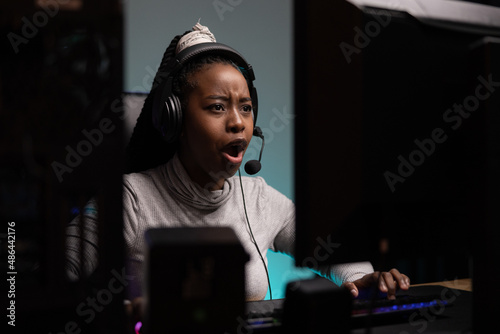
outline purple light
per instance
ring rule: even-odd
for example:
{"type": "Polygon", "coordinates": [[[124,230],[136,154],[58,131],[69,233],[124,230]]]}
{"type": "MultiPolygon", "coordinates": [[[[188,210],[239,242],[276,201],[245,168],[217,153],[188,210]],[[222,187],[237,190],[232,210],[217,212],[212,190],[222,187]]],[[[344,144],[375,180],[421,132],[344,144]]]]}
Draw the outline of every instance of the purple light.
{"type": "Polygon", "coordinates": [[[135,328],[135,332],[136,334],[140,334],[140,332],[139,332],[142,326],[142,321],[141,323],[140,321],[136,323],[135,328]]]}

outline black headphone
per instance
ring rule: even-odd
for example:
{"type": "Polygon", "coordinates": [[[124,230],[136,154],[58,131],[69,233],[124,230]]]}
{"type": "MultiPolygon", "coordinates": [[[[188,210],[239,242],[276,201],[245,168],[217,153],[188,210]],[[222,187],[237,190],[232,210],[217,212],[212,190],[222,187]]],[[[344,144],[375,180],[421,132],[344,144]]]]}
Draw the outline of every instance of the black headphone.
{"type": "Polygon", "coordinates": [[[165,74],[156,88],[154,95],[152,114],[152,121],[154,126],[160,133],[165,140],[170,143],[174,142],[179,138],[182,127],[183,114],[180,99],[173,93],[173,82],[176,75],[185,64],[192,60],[208,54],[226,58],[234,62],[239,68],[246,80],[252,101],[254,128],[256,123],[258,112],[258,106],[257,93],[253,83],[255,79],[254,73],[251,65],[246,62],[242,55],[235,50],[226,45],[219,43],[200,43],[187,48],[178,53],[175,57],[171,58],[167,64],[165,74]]]}

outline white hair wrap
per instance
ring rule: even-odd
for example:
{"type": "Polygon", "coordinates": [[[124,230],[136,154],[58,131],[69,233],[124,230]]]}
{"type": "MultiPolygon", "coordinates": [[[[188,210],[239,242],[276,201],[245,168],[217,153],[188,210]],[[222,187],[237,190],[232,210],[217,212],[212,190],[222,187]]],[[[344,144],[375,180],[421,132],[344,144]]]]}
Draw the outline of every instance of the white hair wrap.
{"type": "Polygon", "coordinates": [[[214,36],[206,26],[201,25],[198,20],[198,23],[193,27],[191,32],[183,36],[179,41],[176,48],[176,54],[177,54],[186,48],[201,43],[213,42],[213,43],[217,42],[214,36]]]}

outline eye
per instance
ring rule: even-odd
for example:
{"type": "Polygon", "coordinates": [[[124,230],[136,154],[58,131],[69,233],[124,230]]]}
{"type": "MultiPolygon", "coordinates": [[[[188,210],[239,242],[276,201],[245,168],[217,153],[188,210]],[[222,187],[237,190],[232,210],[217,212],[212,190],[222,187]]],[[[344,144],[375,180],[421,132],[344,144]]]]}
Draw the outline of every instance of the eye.
{"type": "Polygon", "coordinates": [[[253,109],[251,105],[245,105],[242,107],[242,111],[250,113],[248,112],[252,112],[253,109]]]}
{"type": "Polygon", "coordinates": [[[216,112],[224,111],[224,106],[221,104],[213,104],[208,107],[209,110],[216,112]]]}

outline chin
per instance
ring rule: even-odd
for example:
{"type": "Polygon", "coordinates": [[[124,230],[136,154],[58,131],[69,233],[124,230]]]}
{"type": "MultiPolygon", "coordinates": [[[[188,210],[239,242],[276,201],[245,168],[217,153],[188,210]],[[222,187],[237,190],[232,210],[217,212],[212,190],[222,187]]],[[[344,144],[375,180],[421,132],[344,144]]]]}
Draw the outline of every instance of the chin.
{"type": "Polygon", "coordinates": [[[226,166],[226,170],[227,178],[234,176],[237,172],[241,165],[241,163],[237,164],[232,164],[228,163],[226,166]]]}
{"type": "Polygon", "coordinates": [[[208,173],[212,180],[216,181],[221,179],[222,178],[227,179],[235,175],[240,167],[241,163],[237,164],[233,164],[226,161],[222,162],[221,162],[217,168],[214,168],[210,171],[208,173]]]}

